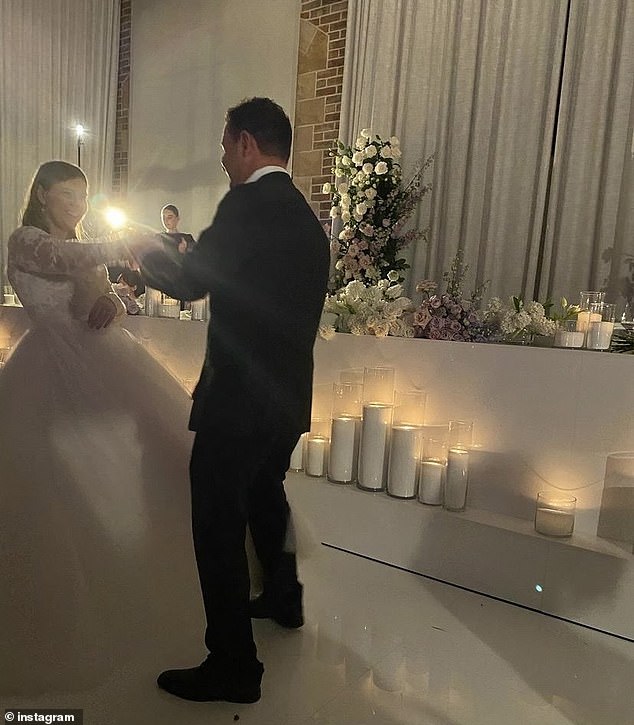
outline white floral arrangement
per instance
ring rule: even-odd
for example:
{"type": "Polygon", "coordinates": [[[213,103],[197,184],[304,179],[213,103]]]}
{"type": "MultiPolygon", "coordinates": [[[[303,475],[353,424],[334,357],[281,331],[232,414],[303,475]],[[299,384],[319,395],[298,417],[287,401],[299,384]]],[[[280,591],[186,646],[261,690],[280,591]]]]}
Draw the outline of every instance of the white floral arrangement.
{"type": "Polygon", "coordinates": [[[325,339],[329,339],[337,332],[347,332],[358,335],[414,337],[414,329],[408,317],[413,308],[412,300],[402,295],[402,286],[398,281],[398,273],[392,270],[387,279],[379,280],[376,285],[367,286],[359,280],[354,280],[341,289],[326,297],[319,335],[325,339]]]}
{"type": "Polygon", "coordinates": [[[332,151],[334,182],[324,184],[322,192],[332,196],[331,219],[341,219],[342,229],[331,243],[331,249],[336,258],[334,287],[338,288],[353,280],[358,280],[367,285],[374,285],[381,279],[386,279],[390,271],[399,272],[398,280],[403,281],[400,273],[409,266],[400,254],[408,245],[426,235],[424,230],[411,230],[403,233],[403,228],[424,195],[430,191],[431,184],[423,184],[423,174],[433,161],[431,155],[416,172],[408,184],[403,188],[400,162],[401,152],[399,139],[395,136],[385,140],[368,129],[362,129],[352,148],[339,141],[336,149],[332,151]]]}
{"type": "Polygon", "coordinates": [[[519,338],[523,335],[538,335],[551,336],[555,334],[557,324],[555,320],[547,318],[545,306],[536,301],[525,302],[519,297],[511,296],[506,304],[498,297],[493,297],[489,302],[484,314],[484,321],[497,325],[501,334],[510,340],[519,338]]]}

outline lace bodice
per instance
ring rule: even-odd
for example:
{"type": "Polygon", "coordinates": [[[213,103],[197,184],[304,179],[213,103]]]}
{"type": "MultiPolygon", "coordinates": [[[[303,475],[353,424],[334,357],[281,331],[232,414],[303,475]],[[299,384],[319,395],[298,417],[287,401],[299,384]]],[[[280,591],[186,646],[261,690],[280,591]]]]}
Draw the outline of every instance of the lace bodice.
{"type": "Polygon", "coordinates": [[[51,324],[57,322],[85,321],[94,302],[100,295],[110,295],[117,305],[118,315],[124,314],[125,306],[113,291],[109,281],[105,263],[119,260],[128,256],[127,248],[123,240],[110,237],[90,239],[86,241],[57,239],[39,228],[24,226],[13,232],[8,243],[8,277],[25,309],[34,322],[51,324]]]}

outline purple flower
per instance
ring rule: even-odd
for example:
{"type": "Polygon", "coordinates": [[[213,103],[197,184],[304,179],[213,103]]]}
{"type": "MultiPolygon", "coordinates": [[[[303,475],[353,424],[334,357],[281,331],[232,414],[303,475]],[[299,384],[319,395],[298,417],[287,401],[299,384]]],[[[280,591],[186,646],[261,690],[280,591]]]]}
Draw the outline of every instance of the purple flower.
{"type": "Polygon", "coordinates": [[[437,295],[432,295],[429,300],[429,304],[430,304],[432,308],[436,309],[440,307],[442,303],[440,297],[437,295]]]}

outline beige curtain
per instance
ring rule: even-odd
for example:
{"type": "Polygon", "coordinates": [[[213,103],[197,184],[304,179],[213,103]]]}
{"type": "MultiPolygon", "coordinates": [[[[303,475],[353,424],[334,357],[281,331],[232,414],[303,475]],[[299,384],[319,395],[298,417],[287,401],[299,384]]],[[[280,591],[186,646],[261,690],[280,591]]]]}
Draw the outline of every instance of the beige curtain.
{"type": "Polygon", "coordinates": [[[542,297],[570,291],[607,288],[609,300],[622,302],[625,282],[629,274],[625,254],[634,255],[634,3],[630,0],[573,0],[571,7],[561,99],[561,108],[548,214],[548,223],[539,288],[542,297]]]}
{"type": "MultiPolygon", "coordinates": [[[[580,16],[620,16],[624,22],[629,20],[631,0],[581,3],[557,0],[350,0],[342,108],[341,137],[352,139],[360,127],[371,126],[376,133],[401,136],[406,172],[417,158],[436,152],[433,196],[421,205],[417,226],[431,225],[430,245],[419,244],[411,254],[410,288],[424,276],[439,279],[459,247],[464,248],[466,261],[471,265],[469,285],[489,280],[491,293],[502,295],[519,294],[531,299],[536,292],[573,296],[588,283],[556,274],[566,262],[559,263],[561,247],[547,239],[562,239],[561,227],[554,237],[553,204],[561,203],[559,169],[552,169],[553,141],[558,115],[565,112],[567,87],[573,82],[570,58],[562,69],[562,59],[571,55],[569,32],[582,44],[598,21],[586,21],[584,36],[580,16]],[[539,275],[545,284],[536,284],[539,275]]],[[[615,58],[603,74],[606,97],[615,82],[607,69],[627,75],[627,67],[615,58]]],[[[626,88],[633,78],[620,78],[620,96],[623,109],[631,100],[626,88]]],[[[606,154],[605,136],[596,144],[601,158],[606,154]]],[[[630,31],[624,30],[618,59],[627,54],[623,47],[630,31]]],[[[607,42],[609,21],[602,19],[606,29],[596,43],[607,42]]],[[[584,72],[591,71],[589,58],[584,72]]]]}
{"type": "Polygon", "coordinates": [[[16,226],[26,188],[38,164],[54,158],[77,163],[77,147],[74,126],[80,122],[88,131],[81,153],[82,166],[88,177],[92,194],[109,191],[113,166],[119,27],[119,0],[0,0],[0,241],[1,267],[4,274],[7,237],[16,226]]]}

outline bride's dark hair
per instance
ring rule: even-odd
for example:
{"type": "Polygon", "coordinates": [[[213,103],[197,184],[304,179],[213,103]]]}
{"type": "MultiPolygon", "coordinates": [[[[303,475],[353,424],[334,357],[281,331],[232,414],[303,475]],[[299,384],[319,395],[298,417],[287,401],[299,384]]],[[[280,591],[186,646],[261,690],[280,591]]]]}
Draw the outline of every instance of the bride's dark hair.
{"type": "MultiPolygon", "coordinates": [[[[21,213],[20,223],[25,226],[32,226],[50,232],[42,207],[42,203],[38,198],[37,192],[39,187],[48,190],[54,184],[77,178],[83,179],[87,185],[87,180],[83,171],[76,165],[64,161],[56,160],[43,163],[36,172],[26,195],[25,203],[21,213]]],[[[76,235],[79,239],[81,232],[81,224],[76,229],[76,235]]]]}

